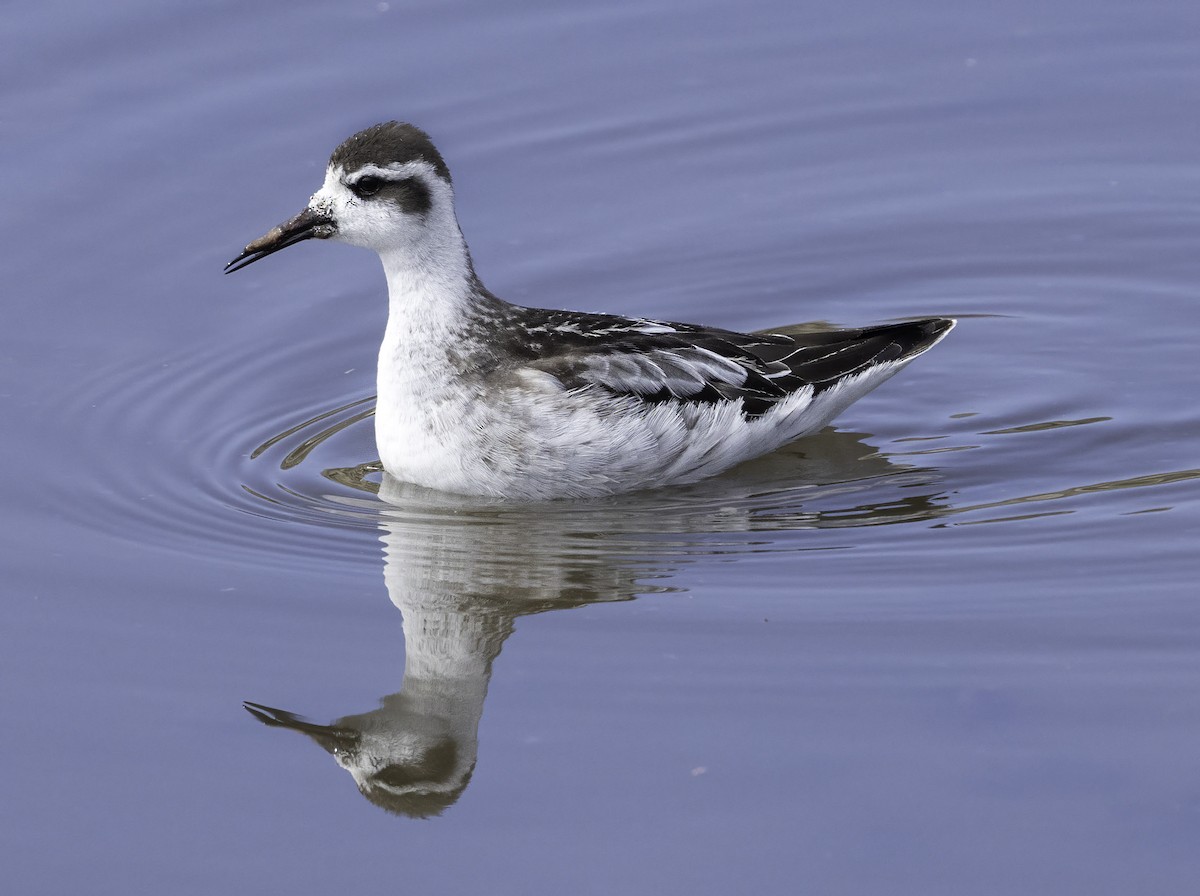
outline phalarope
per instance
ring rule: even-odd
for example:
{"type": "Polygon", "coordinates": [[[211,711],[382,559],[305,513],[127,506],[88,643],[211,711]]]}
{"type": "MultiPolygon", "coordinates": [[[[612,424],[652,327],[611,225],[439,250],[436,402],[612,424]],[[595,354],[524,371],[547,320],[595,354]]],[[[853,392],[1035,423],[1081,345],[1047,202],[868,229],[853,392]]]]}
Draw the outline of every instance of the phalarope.
{"type": "Polygon", "coordinates": [[[933,318],[856,329],[749,334],[684,323],[517,306],[493,296],[477,276],[455,214],[450,170],[426,133],[407,123],[385,122],[353,135],[332,152],[323,183],[302,212],[251,243],[225,267],[229,273],[307,238],[332,239],[375,250],[382,260],[389,289],[389,315],[377,365],[376,441],[384,469],[398,479],[449,492],[528,500],[587,497],[693,482],[718,473],[823,428],[840,412],[942,339],[954,325],[953,319],[933,318]]]}

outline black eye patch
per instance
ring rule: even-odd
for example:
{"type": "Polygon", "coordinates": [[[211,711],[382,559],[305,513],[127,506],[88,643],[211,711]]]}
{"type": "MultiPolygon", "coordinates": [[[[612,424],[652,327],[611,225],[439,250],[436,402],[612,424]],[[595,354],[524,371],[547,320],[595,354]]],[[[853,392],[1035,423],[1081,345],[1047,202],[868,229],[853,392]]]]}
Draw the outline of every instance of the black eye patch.
{"type": "Polygon", "coordinates": [[[393,202],[399,206],[403,212],[410,214],[424,214],[428,212],[432,204],[431,194],[426,185],[417,177],[391,179],[370,175],[365,175],[347,187],[361,200],[376,197],[393,202]]]}

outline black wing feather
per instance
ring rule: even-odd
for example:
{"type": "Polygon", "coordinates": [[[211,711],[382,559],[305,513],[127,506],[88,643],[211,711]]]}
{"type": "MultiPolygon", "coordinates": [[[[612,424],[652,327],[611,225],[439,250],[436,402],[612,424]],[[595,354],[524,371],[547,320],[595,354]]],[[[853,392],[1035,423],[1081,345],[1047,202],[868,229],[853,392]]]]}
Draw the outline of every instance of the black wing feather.
{"type": "Polygon", "coordinates": [[[521,345],[509,346],[527,367],[551,374],[569,389],[600,388],[616,394],[635,395],[647,402],[680,401],[710,403],[740,399],[745,417],[760,417],[787,395],[810,386],[816,394],[842,379],[881,364],[902,360],[930,348],[954,323],[947,319],[935,318],[856,329],[822,329],[792,328],[786,333],[742,333],[693,325],[536,309],[521,309],[524,320],[507,332],[521,333],[521,345]]]}

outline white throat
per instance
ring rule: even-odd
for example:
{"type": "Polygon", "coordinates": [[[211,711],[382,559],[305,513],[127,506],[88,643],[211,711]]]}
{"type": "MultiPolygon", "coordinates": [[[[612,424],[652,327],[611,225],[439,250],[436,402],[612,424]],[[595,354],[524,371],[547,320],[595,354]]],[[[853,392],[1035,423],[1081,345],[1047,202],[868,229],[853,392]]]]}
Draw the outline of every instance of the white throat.
{"type": "Polygon", "coordinates": [[[420,240],[378,250],[388,284],[389,304],[388,334],[394,336],[400,335],[392,332],[397,327],[423,335],[427,339],[434,334],[430,331],[450,326],[459,318],[472,297],[473,277],[467,247],[451,211],[447,220],[431,222],[420,240]]]}

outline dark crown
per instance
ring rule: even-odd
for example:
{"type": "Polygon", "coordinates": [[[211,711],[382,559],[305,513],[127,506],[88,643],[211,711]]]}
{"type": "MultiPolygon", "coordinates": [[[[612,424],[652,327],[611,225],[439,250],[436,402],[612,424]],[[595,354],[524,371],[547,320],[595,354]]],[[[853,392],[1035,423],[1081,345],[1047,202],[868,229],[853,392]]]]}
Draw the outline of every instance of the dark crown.
{"type": "Polygon", "coordinates": [[[395,121],[390,121],[374,125],[351,136],[333,151],[329,165],[341,167],[349,173],[370,163],[381,166],[420,160],[428,163],[440,177],[451,183],[450,172],[441,155],[425,132],[411,124],[395,121]]]}

